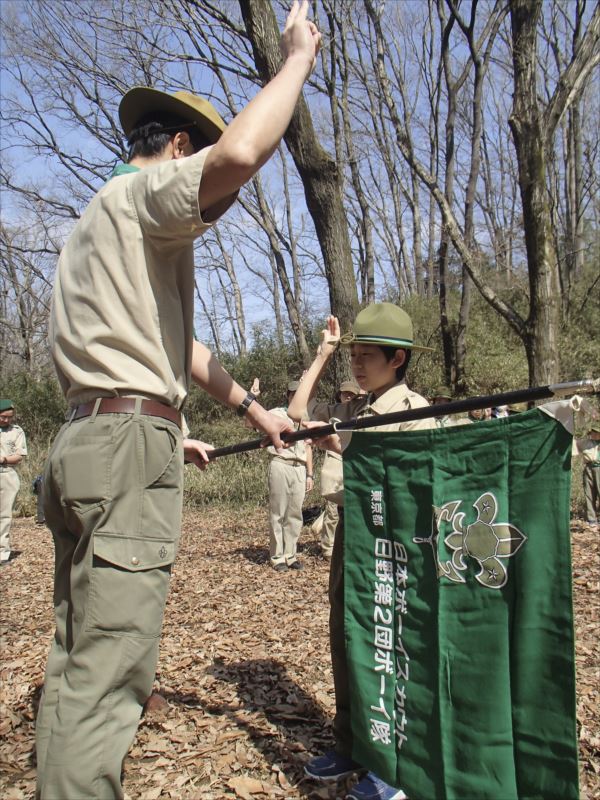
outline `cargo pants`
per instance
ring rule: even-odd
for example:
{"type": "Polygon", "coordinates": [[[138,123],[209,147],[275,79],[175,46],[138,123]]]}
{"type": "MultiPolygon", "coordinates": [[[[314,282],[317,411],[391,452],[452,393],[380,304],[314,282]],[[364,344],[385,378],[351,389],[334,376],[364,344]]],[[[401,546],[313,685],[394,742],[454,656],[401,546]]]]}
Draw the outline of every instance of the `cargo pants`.
{"type": "Polygon", "coordinates": [[[270,537],[270,559],[273,566],[280,563],[293,564],[297,559],[297,546],[303,525],[302,506],[306,491],[306,464],[276,457],[271,457],[268,473],[270,537]]]}
{"type": "Polygon", "coordinates": [[[44,511],[55,542],[55,576],[54,597],[56,631],[50,651],[36,729],[38,775],[37,796],[44,800],[78,800],[123,798],[120,777],[123,760],[134,737],[144,702],[151,693],[158,656],[158,647],[171,570],[178,544],[181,520],[183,465],[182,435],[178,427],[165,419],[136,414],[101,414],[64,424],[49,455],[44,478],[44,511]]]}
{"type": "Polygon", "coordinates": [[[589,463],[584,465],[583,476],[583,486],[586,508],[586,517],[587,521],[593,523],[600,515],[600,464],[596,463],[589,463]]]}
{"type": "Polygon", "coordinates": [[[11,467],[0,467],[0,559],[8,561],[11,551],[10,528],[11,530],[13,509],[20,486],[20,481],[18,473],[11,467]]]}

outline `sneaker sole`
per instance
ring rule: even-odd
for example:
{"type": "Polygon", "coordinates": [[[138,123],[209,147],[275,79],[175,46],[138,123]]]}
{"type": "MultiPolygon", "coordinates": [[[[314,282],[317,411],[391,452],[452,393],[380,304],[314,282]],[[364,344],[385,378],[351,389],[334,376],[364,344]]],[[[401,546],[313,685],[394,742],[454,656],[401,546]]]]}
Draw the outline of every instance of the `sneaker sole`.
{"type": "MultiPolygon", "coordinates": [[[[407,796],[402,790],[398,790],[396,794],[395,793],[389,800],[408,800],[407,796]]],[[[363,798],[355,796],[352,792],[346,795],[346,800],[363,800],[363,798]]]]}
{"type": "Polygon", "coordinates": [[[366,771],[365,769],[357,766],[357,768],[341,772],[335,775],[323,776],[310,772],[308,768],[304,766],[304,771],[307,776],[315,780],[327,783],[336,782],[355,774],[360,774],[366,771]]]}

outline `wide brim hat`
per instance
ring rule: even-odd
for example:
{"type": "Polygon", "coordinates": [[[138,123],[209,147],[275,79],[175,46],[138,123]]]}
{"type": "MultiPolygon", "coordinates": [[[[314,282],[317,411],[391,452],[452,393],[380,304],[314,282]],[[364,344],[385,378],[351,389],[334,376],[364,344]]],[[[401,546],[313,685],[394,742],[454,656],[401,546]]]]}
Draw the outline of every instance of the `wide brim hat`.
{"type": "Polygon", "coordinates": [[[522,412],[528,410],[528,402],[516,402],[507,405],[507,411],[514,414],[522,412]]]}
{"type": "Polygon", "coordinates": [[[392,303],[384,302],[369,305],[358,314],[354,322],[351,332],[341,337],[340,344],[346,346],[353,344],[368,344],[427,352],[433,352],[433,348],[423,346],[415,344],[413,338],[413,327],[411,317],[403,310],[392,303]]]}
{"type": "Polygon", "coordinates": [[[449,400],[453,398],[453,394],[451,389],[447,386],[438,386],[431,394],[431,398],[440,398],[449,400]]]}
{"type": "Polygon", "coordinates": [[[356,395],[360,394],[360,388],[355,381],[343,381],[339,387],[339,392],[350,392],[356,395]]]}
{"type": "Polygon", "coordinates": [[[199,129],[211,143],[215,143],[226,128],[226,124],[214,107],[208,100],[188,92],[180,91],[171,94],[149,87],[133,87],[123,97],[119,106],[119,117],[124,133],[128,137],[135,126],[142,117],[150,112],[165,112],[177,115],[196,124],[199,129]]]}

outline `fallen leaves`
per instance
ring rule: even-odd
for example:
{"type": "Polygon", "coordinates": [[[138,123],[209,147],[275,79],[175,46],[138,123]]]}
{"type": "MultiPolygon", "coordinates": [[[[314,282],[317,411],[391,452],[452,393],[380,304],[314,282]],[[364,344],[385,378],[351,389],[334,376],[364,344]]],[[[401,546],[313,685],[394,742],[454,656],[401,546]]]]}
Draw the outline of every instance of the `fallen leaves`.
{"type": "MultiPolygon", "coordinates": [[[[246,514],[218,511],[186,514],[179,556],[174,569],[155,687],[159,692],[149,703],[125,763],[125,789],[127,800],[335,800],[346,795],[347,785],[319,786],[303,777],[303,766],[311,755],[332,747],[330,724],[334,702],[328,646],[327,563],[319,557],[316,543],[303,536],[301,558],[306,566],[303,572],[276,573],[268,566],[266,513],[259,510],[246,514]]],[[[0,794],[4,800],[33,800],[35,787],[34,720],[52,628],[52,544],[49,532],[25,518],[14,522],[13,535],[22,555],[0,571],[2,646],[0,673],[0,794]]],[[[572,522],[578,686],[578,717],[582,799],[600,800],[600,700],[597,673],[599,660],[598,585],[600,566],[597,532],[581,522],[572,522]]]]}

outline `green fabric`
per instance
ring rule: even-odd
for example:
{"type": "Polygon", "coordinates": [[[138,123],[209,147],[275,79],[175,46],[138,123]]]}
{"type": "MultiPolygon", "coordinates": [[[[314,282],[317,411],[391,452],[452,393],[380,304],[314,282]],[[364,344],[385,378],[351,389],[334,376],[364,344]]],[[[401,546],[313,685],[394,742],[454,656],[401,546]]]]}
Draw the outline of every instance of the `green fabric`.
{"type": "Polygon", "coordinates": [[[0,412],[10,410],[14,408],[13,402],[11,400],[7,399],[0,399],[0,412]]]}
{"type": "Polygon", "coordinates": [[[551,417],[537,409],[509,418],[501,418],[474,425],[398,433],[355,433],[344,455],[346,526],[345,575],[345,625],[352,698],[353,758],[414,800],[566,800],[578,798],[578,786],[569,521],[571,435],[551,417]]]}
{"type": "Polygon", "coordinates": [[[118,164],[113,170],[108,180],[113,177],[136,172],[140,171],[139,167],[129,164],[118,164]]]}

